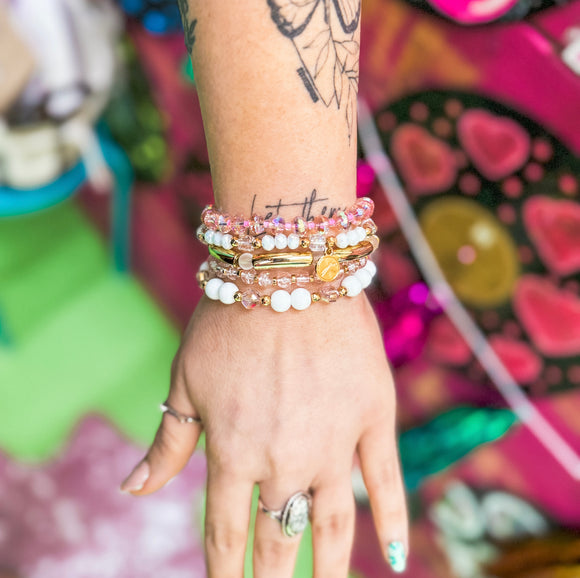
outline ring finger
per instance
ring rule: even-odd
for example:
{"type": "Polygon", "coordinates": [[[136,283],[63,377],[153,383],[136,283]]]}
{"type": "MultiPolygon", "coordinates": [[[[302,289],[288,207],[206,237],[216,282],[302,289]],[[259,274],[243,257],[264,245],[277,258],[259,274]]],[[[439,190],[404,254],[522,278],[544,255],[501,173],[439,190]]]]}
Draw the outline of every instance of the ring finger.
{"type": "MultiPolygon", "coordinates": [[[[253,558],[254,578],[292,578],[299,545],[302,534],[290,537],[285,535],[279,521],[271,518],[259,507],[256,519],[253,558]]],[[[268,481],[260,484],[260,495],[261,503],[267,508],[274,511],[283,509],[287,503],[288,499],[299,491],[308,492],[307,485],[301,486],[284,482],[268,481]]]]}

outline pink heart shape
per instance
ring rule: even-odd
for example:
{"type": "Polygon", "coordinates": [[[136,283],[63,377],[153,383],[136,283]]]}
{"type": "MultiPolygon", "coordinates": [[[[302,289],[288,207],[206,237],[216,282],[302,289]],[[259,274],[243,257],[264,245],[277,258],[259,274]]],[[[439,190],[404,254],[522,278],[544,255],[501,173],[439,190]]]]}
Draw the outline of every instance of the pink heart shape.
{"type": "Polygon", "coordinates": [[[459,140],[475,166],[483,176],[490,180],[496,180],[504,178],[522,167],[530,156],[530,138],[528,134],[520,124],[509,118],[496,116],[482,109],[473,109],[464,113],[458,122],[457,130],[459,140]]]}
{"type": "Polygon", "coordinates": [[[472,353],[469,346],[451,321],[445,315],[437,318],[431,323],[428,343],[427,348],[430,358],[435,361],[454,366],[459,366],[467,364],[472,359],[472,353]]]}
{"type": "Polygon", "coordinates": [[[455,157],[451,148],[448,144],[441,140],[432,136],[426,129],[412,124],[403,124],[397,128],[392,137],[391,148],[393,156],[410,191],[417,194],[431,194],[447,190],[451,187],[455,180],[457,172],[455,157]]]}
{"type": "Polygon", "coordinates": [[[538,378],[543,366],[542,360],[529,346],[522,342],[511,339],[501,335],[494,335],[490,337],[490,345],[508,370],[513,378],[520,384],[528,384],[534,381],[538,378]]]}
{"type": "Polygon", "coordinates": [[[562,290],[555,286],[548,280],[532,275],[522,276],[517,285],[514,297],[514,308],[519,318],[538,350],[546,355],[554,357],[566,357],[580,354],[580,298],[569,291],[562,290]]]}
{"type": "Polygon", "coordinates": [[[538,195],[531,198],[525,203],[523,210],[523,219],[529,234],[546,266],[555,273],[565,276],[569,275],[580,270],[580,204],[570,200],[557,200],[538,195]]]}

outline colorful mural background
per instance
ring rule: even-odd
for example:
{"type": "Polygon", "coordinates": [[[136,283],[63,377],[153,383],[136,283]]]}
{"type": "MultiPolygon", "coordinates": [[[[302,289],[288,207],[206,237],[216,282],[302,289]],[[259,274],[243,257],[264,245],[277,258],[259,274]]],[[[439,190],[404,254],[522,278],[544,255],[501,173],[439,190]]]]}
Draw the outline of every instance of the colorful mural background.
{"type": "MultiPolygon", "coordinates": [[[[170,3],[123,2],[122,58],[99,132],[120,143],[133,168],[130,274],[115,269],[106,250],[107,237],[115,231],[114,198],[93,184],[83,186],[74,200],[26,216],[0,217],[0,450],[0,574],[1,578],[204,576],[200,534],[203,505],[204,462],[200,451],[185,472],[156,497],[136,500],[119,494],[116,484],[151,439],[159,419],[156,407],[166,391],[169,366],[179,335],[200,295],[193,274],[204,253],[193,237],[201,207],[212,198],[209,169],[193,77],[170,3]]],[[[498,21],[467,27],[436,15],[426,7],[395,0],[364,0],[361,64],[361,96],[370,104],[385,148],[452,287],[526,393],[575,452],[580,452],[580,257],[580,148],[578,98],[580,91],[580,3],[528,5],[523,20],[515,19],[514,7],[498,21]]],[[[380,280],[371,293],[397,375],[401,450],[413,522],[409,575],[415,578],[580,576],[580,485],[513,415],[423,281],[383,191],[361,153],[358,190],[375,198],[382,243],[380,280]]],[[[386,576],[363,491],[356,472],[352,475],[360,508],[352,567],[358,578],[386,576]]],[[[311,554],[305,541],[295,576],[307,577],[311,554]]],[[[0,180],[0,204],[15,197],[0,180]]]]}

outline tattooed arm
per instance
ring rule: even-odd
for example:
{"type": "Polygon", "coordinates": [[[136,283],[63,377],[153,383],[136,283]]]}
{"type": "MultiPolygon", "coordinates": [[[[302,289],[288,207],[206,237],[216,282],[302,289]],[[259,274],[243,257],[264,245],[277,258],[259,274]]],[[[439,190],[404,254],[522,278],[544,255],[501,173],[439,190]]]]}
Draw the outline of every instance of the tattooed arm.
{"type": "MultiPolygon", "coordinates": [[[[251,312],[202,298],[190,322],[173,365],[169,404],[182,414],[199,416],[205,430],[208,471],[205,543],[209,578],[242,578],[253,486],[259,484],[262,502],[272,509],[282,508],[290,496],[303,489],[313,494],[312,525],[315,577],[347,578],[354,527],[355,510],[350,478],[353,455],[358,452],[385,557],[400,571],[407,544],[407,514],[394,434],[395,416],[394,388],[378,325],[366,297],[361,296],[282,315],[262,306],[251,312]]],[[[356,111],[360,0],[181,0],[186,42],[190,46],[202,110],[217,204],[226,213],[315,217],[350,205],[355,199],[356,169],[356,111]]],[[[154,492],[180,471],[194,450],[203,426],[194,423],[184,424],[165,413],[154,444],[123,487],[137,496],[154,492]]],[[[299,541],[283,535],[277,522],[259,512],[256,519],[253,564],[254,578],[291,578],[299,541]]]]}

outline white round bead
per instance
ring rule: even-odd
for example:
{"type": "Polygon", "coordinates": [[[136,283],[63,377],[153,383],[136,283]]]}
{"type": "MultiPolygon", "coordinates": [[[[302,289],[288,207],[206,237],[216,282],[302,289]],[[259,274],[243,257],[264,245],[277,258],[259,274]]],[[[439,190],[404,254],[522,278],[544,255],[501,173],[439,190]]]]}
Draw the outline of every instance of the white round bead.
{"type": "Polygon", "coordinates": [[[209,271],[209,265],[208,261],[206,261],[202,263],[199,269],[199,271],[209,271]]]}
{"type": "Polygon", "coordinates": [[[377,271],[377,268],[373,261],[369,260],[368,259],[367,263],[364,268],[362,269],[367,271],[372,275],[370,276],[374,277],[377,271]]]}
{"type": "Polygon", "coordinates": [[[251,253],[244,253],[239,256],[238,260],[238,264],[241,269],[245,270],[249,270],[253,268],[253,257],[251,253]]]}
{"type": "Polygon", "coordinates": [[[347,296],[354,297],[361,293],[362,289],[362,284],[355,276],[351,275],[344,278],[341,285],[347,290],[347,296]]]}
{"type": "Polygon", "coordinates": [[[229,282],[225,282],[220,286],[218,295],[220,301],[225,304],[232,304],[235,302],[234,295],[238,291],[238,287],[233,283],[229,282]]]}
{"type": "Polygon", "coordinates": [[[293,250],[297,249],[300,245],[300,238],[298,234],[293,233],[288,236],[287,241],[287,245],[289,249],[293,250]]]}
{"type": "Polygon", "coordinates": [[[362,289],[365,289],[371,284],[372,280],[372,276],[368,270],[367,272],[364,268],[357,271],[356,271],[354,275],[359,281],[361,283],[362,289]]]}
{"type": "Polygon", "coordinates": [[[357,227],[356,227],[355,231],[357,234],[359,241],[360,242],[361,242],[365,239],[367,235],[365,230],[363,227],[359,226],[357,227]]]}
{"type": "Polygon", "coordinates": [[[337,247],[342,248],[346,248],[348,245],[348,238],[346,234],[344,233],[339,233],[336,237],[336,243],[337,247]]]}
{"type": "Polygon", "coordinates": [[[347,234],[347,239],[349,246],[353,246],[357,245],[359,241],[359,237],[355,230],[349,230],[347,234]]]}
{"type": "Polygon", "coordinates": [[[294,309],[299,310],[304,310],[308,308],[311,304],[311,294],[307,289],[303,288],[296,288],[291,294],[291,304],[294,309]]]}
{"type": "Polygon", "coordinates": [[[287,291],[283,290],[278,290],[271,294],[271,302],[270,304],[272,309],[277,312],[285,312],[290,308],[292,304],[292,300],[291,296],[287,291]]]}
{"type": "Polygon", "coordinates": [[[223,279],[216,278],[212,278],[214,279],[209,280],[205,287],[205,293],[207,297],[213,300],[219,300],[219,292],[220,288],[224,283],[223,279]]]}
{"type": "Polygon", "coordinates": [[[204,239],[206,243],[211,244],[213,244],[214,237],[215,233],[213,230],[209,229],[205,231],[204,238],[204,239]]]}
{"type": "Polygon", "coordinates": [[[232,235],[228,234],[223,234],[222,237],[221,241],[221,245],[223,248],[228,250],[232,248],[232,243],[233,239],[232,235]]]}
{"type": "Polygon", "coordinates": [[[288,240],[285,234],[279,233],[275,236],[275,245],[277,249],[283,249],[287,248],[288,240]]]}
{"type": "Polygon", "coordinates": [[[275,247],[275,242],[274,238],[270,235],[265,235],[262,239],[262,248],[267,251],[272,251],[275,247]]]}
{"type": "Polygon", "coordinates": [[[214,233],[213,244],[217,246],[221,246],[224,234],[222,232],[218,231],[217,231],[214,233]]]}

